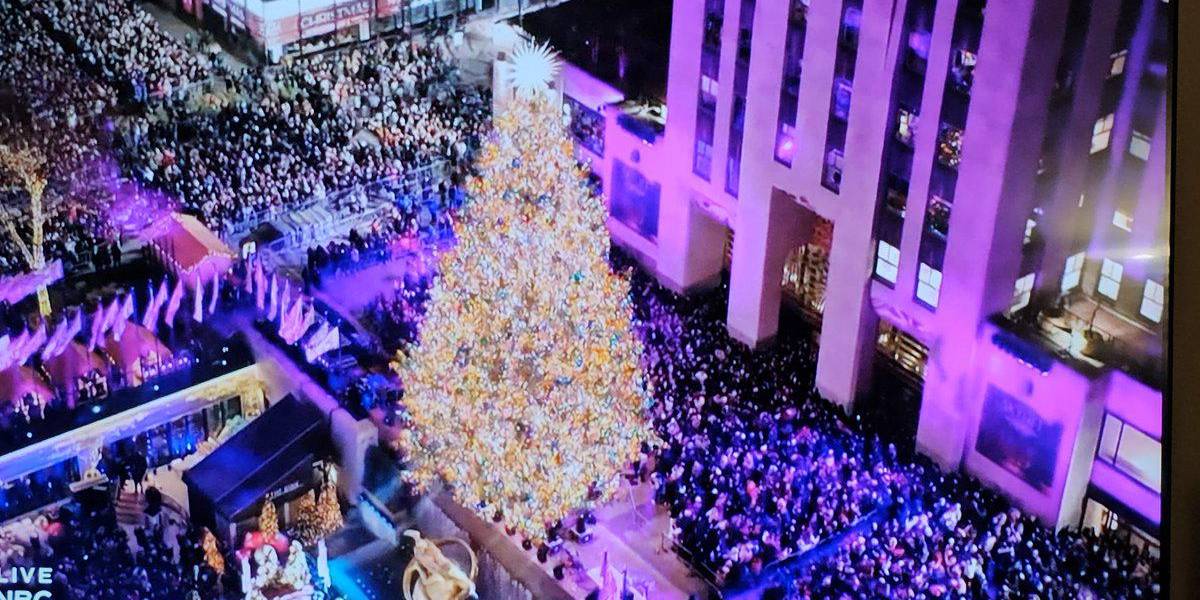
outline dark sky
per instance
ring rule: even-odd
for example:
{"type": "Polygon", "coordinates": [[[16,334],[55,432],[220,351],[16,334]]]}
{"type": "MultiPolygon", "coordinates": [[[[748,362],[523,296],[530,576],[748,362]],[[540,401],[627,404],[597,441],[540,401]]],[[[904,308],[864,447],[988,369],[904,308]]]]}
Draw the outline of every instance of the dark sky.
{"type": "Polygon", "coordinates": [[[626,93],[628,97],[649,96],[665,100],[672,1],[668,0],[571,0],[556,7],[539,11],[524,18],[524,28],[540,40],[547,40],[571,62],[626,93]],[[620,78],[618,68],[620,54],[623,49],[627,63],[624,80],[620,78]]]}

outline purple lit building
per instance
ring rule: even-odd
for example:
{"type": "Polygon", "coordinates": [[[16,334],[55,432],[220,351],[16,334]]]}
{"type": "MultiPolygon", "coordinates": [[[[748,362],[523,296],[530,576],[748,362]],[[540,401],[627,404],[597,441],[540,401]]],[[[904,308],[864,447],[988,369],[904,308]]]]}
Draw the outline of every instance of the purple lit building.
{"type": "Polygon", "coordinates": [[[1168,218],[1166,193],[1168,5],[1158,0],[758,0],[674,2],[665,108],[637,102],[580,69],[568,68],[562,88],[572,114],[580,158],[590,160],[610,203],[610,225],[615,241],[633,250],[662,283],[681,293],[712,287],[727,273],[730,287],[728,329],[751,347],[768,343],[779,330],[781,307],[790,306],[820,333],[817,385],[823,395],[855,412],[900,415],[895,427],[911,429],[913,444],[947,468],[964,468],[1009,495],[1048,524],[1120,527],[1154,544],[1160,521],[1162,405],[1168,218]]]}

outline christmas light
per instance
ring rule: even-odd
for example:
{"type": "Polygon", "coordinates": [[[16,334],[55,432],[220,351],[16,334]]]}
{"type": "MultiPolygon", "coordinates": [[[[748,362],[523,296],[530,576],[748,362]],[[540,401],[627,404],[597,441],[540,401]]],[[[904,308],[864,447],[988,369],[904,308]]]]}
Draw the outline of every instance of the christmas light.
{"type": "Polygon", "coordinates": [[[573,510],[591,506],[616,492],[621,473],[652,433],[645,415],[651,399],[640,369],[642,345],[632,333],[628,280],[612,272],[606,259],[609,248],[604,202],[592,195],[558,111],[542,93],[519,96],[495,122],[494,136],[480,151],[479,175],[467,183],[471,199],[456,247],[442,256],[418,344],[400,355],[396,367],[402,379],[411,420],[399,443],[409,462],[408,477],[424,490],[436,482],[445,482],[459,503],[487,517],[500,510],[507,524],[533,539],[542,539],[546,526],[573,510]]]}

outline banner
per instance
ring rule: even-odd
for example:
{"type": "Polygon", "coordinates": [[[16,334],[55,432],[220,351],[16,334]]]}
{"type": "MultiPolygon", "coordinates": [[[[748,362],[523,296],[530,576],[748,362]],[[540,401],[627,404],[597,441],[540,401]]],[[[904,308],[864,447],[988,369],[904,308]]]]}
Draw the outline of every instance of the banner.
{"type": "Polygon", "coordinates": [[[63,278],[63,270],[61,261],[55,260],[42,270],[9,277],[0,277],[0,300],[13,304],[36,292],[38,288],[50,285],[63,278]]]}
{"type": "MultiPolygon", "coordinates": [[[[361,23],[369,22],[376,14],[376,0],[350,0],[312,10],[291,14],[263,22],[260,16],[251,11],[246,17],[246,27],[251,36],[259,40],[266,46],[283,46],[304,39],[330,33],[338,29],[344,29],[357,26],[361,23]]],[[[390,0],[394,2],[402,2],[402,0],[390,0]]]]}

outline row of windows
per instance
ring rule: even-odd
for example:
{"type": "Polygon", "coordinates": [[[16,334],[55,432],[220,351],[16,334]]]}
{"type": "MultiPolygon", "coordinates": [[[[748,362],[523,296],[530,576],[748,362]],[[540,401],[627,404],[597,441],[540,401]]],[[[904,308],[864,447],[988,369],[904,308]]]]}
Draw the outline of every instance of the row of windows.
{"type": "MultiPolygon", "coordinates": [[[[1094,123],[1090,149],[1091,154],[1099,153],[1109,148],[1115,119],[1115,115],[1111,113],[1101,117],[1094,123]]],[[[1128,150],[1130,154],[1144,161],[1148,160],[1151,148],[1150,137],[1143,133],[1134,130],[1130,140],[1128,150]]]]}
{"type": "MultiPolygon", "coordinates": [[[[1151,279],[1147,279],[1143,288],[1142,300],[1139,306],[1139,314],[1150,321],[1157,323],[1162,321],[1165,299],[1165,289],[1162,284],[1151,279]]],[[[1105,257],[1101,263],[1100,276],[1097,283],[1096,292],[1111,300],[1118,300],[1124,269],[1123,264],[1105,257]]],[[[1082,251],[1067,258],[1061,283],[1061,292],[1066,293],[1079,286],[1086,255],[1082,251]]]]}

